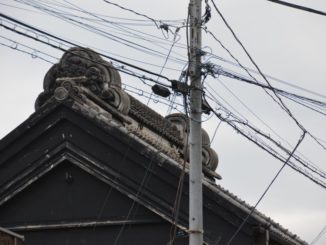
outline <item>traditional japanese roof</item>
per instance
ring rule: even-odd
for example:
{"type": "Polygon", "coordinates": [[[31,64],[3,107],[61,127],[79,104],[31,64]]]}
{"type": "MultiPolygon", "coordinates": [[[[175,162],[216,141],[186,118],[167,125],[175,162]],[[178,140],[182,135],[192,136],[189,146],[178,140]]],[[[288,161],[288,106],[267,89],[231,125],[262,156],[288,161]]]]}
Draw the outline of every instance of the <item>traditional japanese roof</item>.
{"type": "MultiPolygon", "coordinates": [[[[121,80],[117,71],[108,63],[104,61],[94,52],[88,49],[74,48],[67,52],[58,64],[51,68],[44,80],[44,91],[36,101],[36,111],[21,125],[0,141],[0,207],[22,191],[64,161],[68,161],[104,182],[171,223],[175,222],[173,214],[175,196],[180,176],[183,170],[186,175],[183,181],[182,199],[176,226],[181,230],[188,234],[188,171],[187,154],[185,150],[186,135],[188,131],[188,120],[184,115],[176,114],[163,117],[121,89],[121,80]]],[[[214,182],[221,177],[215,171],[218,160],[216,153],[210,146],[208,136],[203,130],[203,171],[205,175],[203,181],[204,237],[205,243],[214,244],[226,242],[252,209],[252,207],[214,182]]],[[[258,211],[254,211],[239,235],[234,244],[246,244],[257,230],[269,230],[271,239],[279,244],[299,245],[307,243],[258,211]]]]}

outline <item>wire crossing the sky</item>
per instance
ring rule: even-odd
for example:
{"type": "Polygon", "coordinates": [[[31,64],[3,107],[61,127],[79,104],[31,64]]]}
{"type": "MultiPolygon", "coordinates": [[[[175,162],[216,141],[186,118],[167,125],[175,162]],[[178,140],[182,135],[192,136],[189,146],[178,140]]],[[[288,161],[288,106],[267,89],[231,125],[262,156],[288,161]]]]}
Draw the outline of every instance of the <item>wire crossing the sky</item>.
{"type": "MultiPolygon", "coordinates": [[[[320,146],[326,151],[326,146],[324,145],[313,135],[301,124],[288,107],[274,90],[272,90],[272,91],[276,98],[275,98],[265,90],[268,95],[289,115],[300,129],[304,132],[305,132],[320,146]]],[[[250,60],[269,87],[272,87],[269,81],[263,73],[257,64],[253,59],[247,50],[237,36],[223,15],[219,10],[216,5],[214,1],[215,0],[211,0],[216,11],[219,15],[223,21],[224,23],[230,31],[235,39],[242,48],[250,60]]]]}
{"type": "MultiPolygon", "coordinates": [[[[80,46],[70,41],[65,40],[61,38],[51,34],[45,31],[43,31],[35,27],[31,26],[16,19],[10,17],[2,13],[0,13],[0,17],[2,17],[8,20],[27,28],[42,34],[60,41],[71,45],[76,47],[80,46]]],[[[99,53],[99,55],[120,63],[122,64],[149,74],[162,78],[171,82],[173,80],[162,75],[148,70],[137,66],[118,59],[104,54],[99,53]]],[[[54,48],[58,49],[64,52],[68,51],[60,47],[39,39],[28,34],[18,31],[14,28],[12,28],[0,22],[0,26],[17,33],[26,37],[31,38],[37,41],[50,46],[54,48]]],[[[168,86],[170,85],[160,84],[164,86],[168,86]]],[[[126,71],[120,70],[124,73],[126,71]]]]}
{"type": "Polygon", "coordinates": [[[325,12],[318,10],[317,10],[303,6],[302,6],[295,4],[283,1],[277,0],[266,0],[268,1],[283,5],[293,8],[299,9],[304,11],[313,13],[321,15],[326,16],[326,12],[325,12]]]}
{"type": "Polygon", "coordinates": [[[227,245],[230,245],[234,239],[240,231],[251,216],[256,209],[259,204],[265,196],[268,191],[276,180],[284,168],[288,163],[291,158],[299,146],[302,142],[306,134],[306,132],[304,132],[298,141],[296,145],[282,166],[278,171],[263,193],[258,200],[255,205],[251,210],[250,212],[245,218],[241,224],[235,232],[227,243],[227,245]]]}

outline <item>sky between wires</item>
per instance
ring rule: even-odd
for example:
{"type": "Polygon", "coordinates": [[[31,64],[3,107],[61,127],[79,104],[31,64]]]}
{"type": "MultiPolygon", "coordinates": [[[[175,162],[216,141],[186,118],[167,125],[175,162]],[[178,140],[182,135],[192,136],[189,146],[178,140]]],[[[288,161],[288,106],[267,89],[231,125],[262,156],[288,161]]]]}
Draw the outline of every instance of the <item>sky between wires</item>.
{"type": "MultiPolygon", "coordinates": [[[[100,0],[83,2],[78,1],[22,0],[1,0],[0,4],[2,13],[82,46],[93,48],[99,52],[173,79],[179,79],[187,64],[185,29],[188,0],[171,1],[121,0],[114,2],[142,14],[149,16],[152,20],[100,0]],[[162,25],[169,28],[158,28],[162,25]]],[[[230,0],[215,2],[233,29],[263,72],[282,80],[268,79],[273,86],[297,94],[325,102],[326,88],[325,78],[326,48],[325,17],[275,4],[268,1],[254,0],[245,1],[230,0]]],[[[63,55],[61,51],[14,33],[2,27],[0,33],[1,70],[2,80],[0,84],[0,110],[2,114],[0,136],[4,136],[22,122],[34,111],[33,104],[37,96],[42,90],[42,80],[49,67],[63,55]]],[[[216,100],[238,117],[251,123],[291,151],[301,135],[301,131],[292,120],[261,88],[222,76],[214,78],[208,75],[204,84],[207,96],[214,97],[210,102],[216,111],[228,116],[221,106],[217,105],[216,100]]],[[[258,207],[258,209],[309,242],[319,233],[326,223],[326,190],[289,168],[285,168],[258,207]]],[[[237,133],[225,123],[221,123],[212,144],[221,159],[217,170],[224,179],[218,183],[253,205],[257,200],[282,164],[261,150],[237,133]]],[[[167,101],[150,95],[150,85],[154,83],[121,73],[125,88],[133,95],[165,116],[172,102],[172,96],[167,101]]],[[[326,147],[326,136],[325,121],[326,117],[290,100],[282,99],[300,122],[326,147]]],[[[203,31],[203,49],[206,53],[202,61],[212,63],[242,76],[249,76],[236,63],[214,38],[203,31]]],[[[232,53],[249,71],[255,69],[211,5],[212,9],[212,17],[206,26],[232,53]]],[[[326,172],[326,151],[310,137],[306,136],[296,153],[305,161],[326,172]]],[[[1,23],[62,48],[69,48],[69,44],[53,40],[22,29],[1,18],[1,23]]],[[[203,125],[212,138],[219,121],[215,116],[205,116],[203,125]]],[[[138,75],[145,75],[153,80],[167,84],[166,80],[115,62],[116,66],[138,75]]],[[[326,4],[324,0],[310,2],[302,0],[294,3],[317,9],[326,11],[326,4]]],[[[182,98],[177,96],[171,112],[183,111],[182,98]]],[[[255,73],[250,72],[258,81],[264,83],[263,79],[255,73]]],[[[326,238],[322,238],[317,244],[326,244],[326,238]]],[[[258,136],[251,133],[253,138],[258,136]]]]}

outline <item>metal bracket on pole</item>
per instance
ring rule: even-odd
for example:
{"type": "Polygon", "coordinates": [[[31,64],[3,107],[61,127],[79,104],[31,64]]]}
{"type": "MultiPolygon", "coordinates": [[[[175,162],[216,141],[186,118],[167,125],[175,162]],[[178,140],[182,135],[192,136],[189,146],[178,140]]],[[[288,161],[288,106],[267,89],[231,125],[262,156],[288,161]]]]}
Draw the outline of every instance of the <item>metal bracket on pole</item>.
{"type": "Polygon", "coordinates": [[[188,233],[191,234],[202,234],[205,232],[202,230],[188,230],[188,233]]]}
{"type": "Polygon", "coordinates": [[[184,95],[188,95],[190,91],[190,89],[189,85],[186,84],[176,80],[172,80],[171,84],[172,86],[173,91],[184,94],[184,95]]]}

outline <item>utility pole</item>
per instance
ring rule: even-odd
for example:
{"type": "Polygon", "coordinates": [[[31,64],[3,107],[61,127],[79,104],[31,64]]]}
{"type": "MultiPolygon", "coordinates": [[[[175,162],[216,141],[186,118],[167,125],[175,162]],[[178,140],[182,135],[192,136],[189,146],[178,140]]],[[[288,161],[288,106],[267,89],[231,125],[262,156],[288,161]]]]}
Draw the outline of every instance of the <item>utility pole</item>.
{"type": "Polygon", "coordinates": [[[202,103],[201,67],[201,27],[202,23],[201,4],[201,0],[190,0],[189,9],[190,30],[189,35],[190,46],[189,53],[189,74],[191,83],[190,90],[190,131],[189,142],[190,162],[189,185],[189,245],[203,245],[203,215],[202,192],[202,144],[201,125],[202,103]]]}

